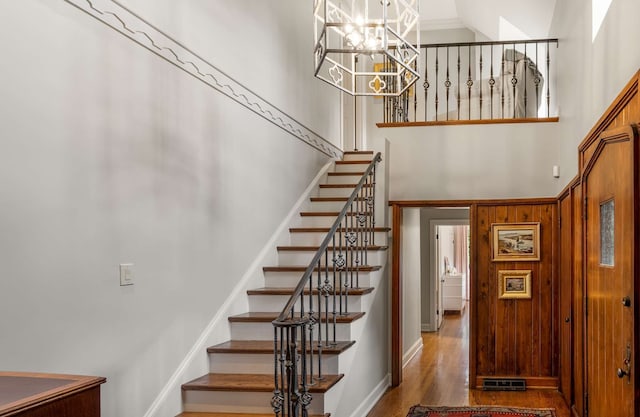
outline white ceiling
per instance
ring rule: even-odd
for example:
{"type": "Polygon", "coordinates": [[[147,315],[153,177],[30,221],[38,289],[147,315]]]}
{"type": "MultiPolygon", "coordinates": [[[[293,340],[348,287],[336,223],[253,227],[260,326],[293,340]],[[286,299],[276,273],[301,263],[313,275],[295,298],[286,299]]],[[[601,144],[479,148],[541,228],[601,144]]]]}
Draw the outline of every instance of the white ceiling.
{"type": "Polygon", "coordinates": [[[467,28],[482,35],[491,40],[507,40],[525,38],[544,38],[549,36],[549,29],[553,16],[556,0],[457,0],[420,0],[421,30],[431,30],[461,28],[467,28]]]}

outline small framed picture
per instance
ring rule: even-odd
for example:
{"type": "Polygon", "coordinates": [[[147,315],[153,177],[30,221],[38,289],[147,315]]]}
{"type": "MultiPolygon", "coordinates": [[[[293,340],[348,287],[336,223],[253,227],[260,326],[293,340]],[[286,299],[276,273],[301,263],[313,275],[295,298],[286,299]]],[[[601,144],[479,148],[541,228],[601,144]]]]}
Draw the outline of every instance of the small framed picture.
{"type": "Polygon", "coordinates": [[[511,224],[492,224],[492,245],[493,261],[536,261],[540,260],[540,223],[513,223],[511,224]]]}
{"type": "Polygon", "coordinates": [[[499,299],[531,299],[531,270],[503,270],[498,272],[498,277],[499,299]]]}

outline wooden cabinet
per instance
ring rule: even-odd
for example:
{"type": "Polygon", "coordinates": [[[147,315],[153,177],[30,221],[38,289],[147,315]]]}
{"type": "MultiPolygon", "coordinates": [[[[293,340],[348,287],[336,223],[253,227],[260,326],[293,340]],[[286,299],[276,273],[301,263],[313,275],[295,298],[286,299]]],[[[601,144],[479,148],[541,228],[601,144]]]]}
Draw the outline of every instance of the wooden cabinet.
{"type": "Polygon", "coordinates": [[[100,417],[100,385],[107,380],[102,377],[34,373],[0,372],[0,417],[12,416],[31,417],[100,417]]]}

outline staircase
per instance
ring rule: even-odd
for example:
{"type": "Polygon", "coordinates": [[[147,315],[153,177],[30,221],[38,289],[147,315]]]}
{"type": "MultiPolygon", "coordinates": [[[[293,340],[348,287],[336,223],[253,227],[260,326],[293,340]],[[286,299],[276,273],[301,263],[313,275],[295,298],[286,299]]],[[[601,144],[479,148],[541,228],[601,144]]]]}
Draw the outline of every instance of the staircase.
{"type": "MultiPolygon", "coordinates": [[[[228,317],[231,333],[231,340],[208,348],[209,362],[209,373],[182,385],[183,411],[178,417],[250,417],[275,416],[271,405],[274,389],[274,327],[272,323],[280,314],[325,237],[374,156],[373,152],[345,152],[344,159],[335,163],[333,172],[329,172],[315,195],[310,199],[308,211],[300,212],[300,225],[289,229],[290,245],[277,247],[278,265],[263,267],[265,287],[248,290],[249,312],[228,317]]],[[[330,319],[335,322],[335,329],[326,335],[326,342],[322,342],[322,375],[308,388],[313,398],[309,407],[311,417],[329,416],[338,403],[342,377],[349,366],[339,359],[343,353],[354,346],[359,323],[363,322],[376,283],[380,278],[382,265],[386,262],[388,228],[374,227],[374,244],[367,246],[367,264],[358,265],[358,286],[348,289],[348,302],[341,313],[330,319]]],[[[306,349],[315,360],[312,372],[318,373],[318,341],[306,349]]],[[[325,326],[327,318],[321,317],[318,326],[325,326]]],[[[326,259],[314,269],[324,269],[326,259]]],[[[304,290],[316,296],[318,289],[304,290]]],[[[352,272],[348,266],[346,273],[352,272]]]]}

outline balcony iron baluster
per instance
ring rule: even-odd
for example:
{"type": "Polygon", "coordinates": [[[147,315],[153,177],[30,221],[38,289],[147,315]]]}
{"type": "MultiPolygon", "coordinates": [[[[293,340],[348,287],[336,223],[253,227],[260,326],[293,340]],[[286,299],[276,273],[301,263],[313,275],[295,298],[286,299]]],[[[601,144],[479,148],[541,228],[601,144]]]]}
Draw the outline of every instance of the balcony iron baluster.
{"type": "MultiPolygon", "coordinates": [[[[407,90],[406,94],[410,94],[411,91],[413,91],[414,105],[414,122],[418,121],[417,120],[417,113],[418,115],[417,108],[418,104],[417,95],[418,97],[417,90],[417,86],[414,86],[407,90]]],[[[418,68],[417,66],[417,62],[416,60],[413,64],[414,71],[417,73],[418,68]]]]}
{"type": "Polygon", "coordinates": [[[435,87],[436,85],[435,92],[435,120],[438,121],[438,108],[439,100],[438,93],[439,87],[438,80],[439,60],[439,56],[438,47],[436,47],[435,56],[435,87]]]}
{"type": "Polygon", "coordinates": [[[428,120],[428,91],[429,87],[428,76],[428,49],[425,49],[425,63],[424,78],[425,80],[423,84],[424,92],[424,101],[425,105],[424,108],[425,120],[428,120]]]}
{"type": "MultiPolygon", "coordinates": [[[[483,47],[481,44],[479,47],[480,51],[479,60],[479,75],[480,79],[482,79],[483,69],[483,47]]],[[[482,119],[482,107],[483,103],[482,88],[482,82],[480,82],[479,93],[479,118],[482,119]]]]}
{"type": "Polygon", "coordinates": [[[460,51],[460,47],[458,44],[457,49],[457,86],[458,84],[457,93],[457,115],[458,121],[460,118],[460,106],[461,102],[460,89],[460,78],[461,66],[460,51]]]}
{"type": "MultiPolygon", "coordinates": [[[[523,89],[524,95],[523,97],[524,101],[524,114],[526,118],[527,112],[527,103],[528,99],[527,94],[527,72],[528,72],[525,67],[524,76],[524,91],[523,89]]],[[[524,44],[524,50],[525,62],[528,66],[527,53],[527,44],[524,44]]]]}
{"type": "MultiPolygon", "coordinates": [[[[501,116],[504,120],[504,112],[505,98],[504,94],[505,88],[505,77],[501,77],[502,82],[501,87],[501,105],[502,111],[501,116]]],[[[501,70],[501,74],[505,74],[505,66],[504,43],[502,46],[501,70]]]]}
{"type": "MultiPolygon", "coordinates": [[[[547,43],[547,57],[546,61],[547,67],[547,79],[551,78],[550,77],[550,45],[548,40],[547,43]]],[[[550,82],[547,82],[547,117],[549,117],[550,105],[550,82]]]]}
{"type": "MultiPolygon", "coordinates": [[[[471,47],[469,47],[468,50],[468,77],[467,81],[468,93],[468,98],[470,104],[471,102],[471,91],[473,84],[471,66],[471,47]]],[[[469,120],[471,120],[471,107],[469,104],[468,116],[469,114],[469,120]]]]}
{"type": "MultiPolygon", "coordinates": [[[[516,75],[516,64],[517,66],[515,59],[513,61],[513,74],[511,80],[511,81],[513,92],[512,100],[513,104],[513,116],[511,117],[515,118],[516,116],[516,86],[518,82],[516,75]]],[[[516,51],[515,46],[515,42],[513,45],[514,56],[516,51]]]]}
{"type": "Polygon", "coordinates": [[[449,48],[447,48],[446,51],[446,79],[444,84],[446,93],[446,99],[447,117],[447,121],[449,118],[449,91],[451,84],[450,80],[449,65],[449,48]]]}
{"type": "Polygon", "coordinates": [[[494,77],[493,62],[493,47],[491,47],[490,50],[490,77],[489,81],[490,89],[490,119],[493,119],[493,92],[495,81],[494,77]]]}
{"type": "MultiPolygon", "coordinates": [[[[535,80],[536,96],[536,109],[539,109],[539,85],[540,81],[538,76],[535,80]]],[[[538,59],[538,48],[539,44],[536,43],[535,56],[536,54],[536,63],[539,62],[538,59]]],[[[547,75],[547,80],[548,78],[548,73],[547,75]]]]}

